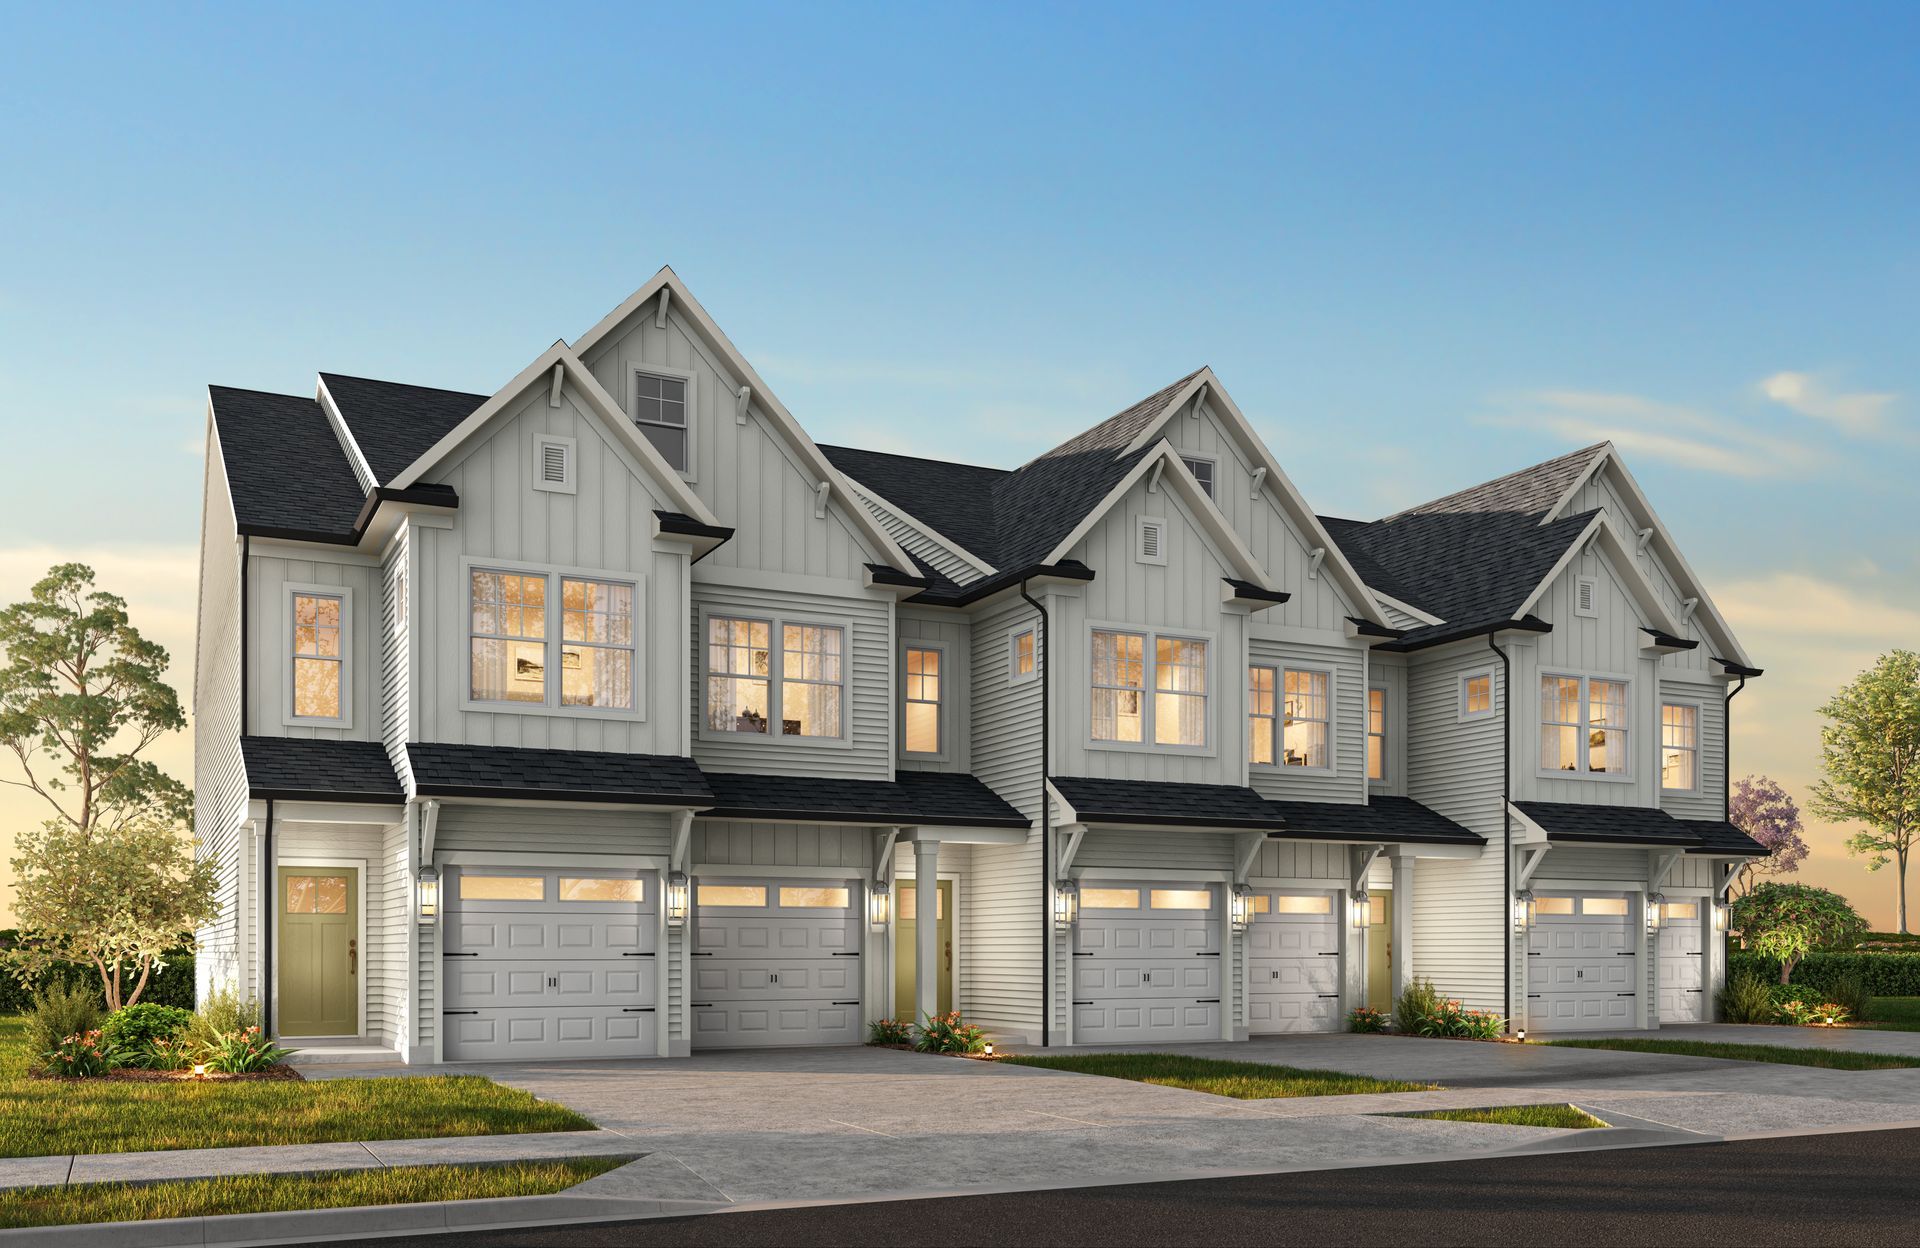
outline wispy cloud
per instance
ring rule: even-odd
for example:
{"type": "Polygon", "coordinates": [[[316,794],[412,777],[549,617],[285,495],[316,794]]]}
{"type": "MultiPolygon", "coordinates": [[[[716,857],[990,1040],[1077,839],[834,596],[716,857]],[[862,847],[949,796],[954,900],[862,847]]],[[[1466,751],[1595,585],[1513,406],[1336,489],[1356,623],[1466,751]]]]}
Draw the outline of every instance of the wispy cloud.
{"type": "Polygon", "coordinates": [[[1804,372],[1782,371],[1765,378],[1760,384],[1760,392],[1768,399],[1804,416],[1830,424],[1853,436],[1867,436],[1885,429],[1888,409],[1898,396],[1892,393],[1862,392],[1835,392],[1813,375],[1804,372]]]}
{"type": "Polygon", "coordinates": [[[1483,424],[1545,431],[1562,441],[1610,441],[1632,455],[1715,473],[1752,478],[1776,476],[1803,470],[1819,453],[1791,439],[1779,437],[1692,407],[1625,393],[1564,390],[1546,390],[1516,396],[1505,403],[1505,411],[1483,418],[1483,424]]]}

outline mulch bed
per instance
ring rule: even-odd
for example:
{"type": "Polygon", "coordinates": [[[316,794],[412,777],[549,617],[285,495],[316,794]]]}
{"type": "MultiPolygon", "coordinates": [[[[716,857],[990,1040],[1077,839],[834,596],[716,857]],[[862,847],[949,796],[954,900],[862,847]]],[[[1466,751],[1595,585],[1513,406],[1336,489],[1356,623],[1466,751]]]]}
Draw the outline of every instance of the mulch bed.
{"type": "Polygon", "coordinates": [[[104,1082],[210,1083],[303,1080],[303,1076],[294,1068],[284,1065],[277,1065],[260,1072],[232,1074],[210,1072],[196,1079],[190,1071],[164,1071],[133,1068],[118,1068],[103,1076],[85,1077],[67,1077],[36,1071],[29,1077],[53,1082],[82,1084],[104,1082]]]}

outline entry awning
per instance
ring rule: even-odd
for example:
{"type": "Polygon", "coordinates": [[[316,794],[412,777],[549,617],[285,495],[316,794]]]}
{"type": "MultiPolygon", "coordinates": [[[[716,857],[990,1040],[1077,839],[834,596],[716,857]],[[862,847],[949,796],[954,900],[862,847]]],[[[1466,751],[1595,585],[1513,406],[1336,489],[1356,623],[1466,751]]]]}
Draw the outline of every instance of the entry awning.
{"type": "Polygon", "coordinates": [[[1681,820],[1657,808],[1523,801],[1514,803],[1514,809],[1543,832],[1550,843],[1577,843],[1672,849],[1690,853],[1736,856],[1764,856],[1768,851],[1736,827],[1723,821],[1681,820]]]}
{"type": "Polygon", "coordinates": [[[275,800],[392,803],[405,796],[383,745],[378,742],[335,739],[247,736],[240,739],[250,798],[275,800]]]}
{"type": "Polygon", "coordinates": [[[933,826],[1028,829],[1030,820],[974,776],[965,773],[902,771],[890,782],[801,775],[708,772],[705,777],[713,792],[712,809],[701,812],[700,818],[768,821],[830,822],[874,826],[933,826]]]}
{"type": "Polygon", "coordinates": [[[1367,804],[1269,800],[1251,787],[1082,777],[1054,776],[1050,782],[1079,822],[1092,825],[1171,827],[1224,831],[1266,831],[1270,836],[1307,840],[1464,845],[1478,847],[1485,839],[1409,798],[1373,796],[1367,804]]]}
{"type": "Polygon", "coordinates": [[[421,796],[612,803],[632,805],[702,807],[712,804],[713,796],[698,765],[691,758],[614,752],[412,742],[405,747],[417,792],[421,796]]]}

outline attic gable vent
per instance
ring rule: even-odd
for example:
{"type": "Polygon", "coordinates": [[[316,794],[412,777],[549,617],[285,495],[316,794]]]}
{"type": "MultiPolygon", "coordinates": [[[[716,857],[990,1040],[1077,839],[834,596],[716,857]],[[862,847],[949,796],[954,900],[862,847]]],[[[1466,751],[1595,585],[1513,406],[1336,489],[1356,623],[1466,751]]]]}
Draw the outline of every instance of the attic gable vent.
{"type": "Polygon", "coordinates": [[[535,435],[533,449],[533,487],[537,490],[552,492],[576,493],[575,475],[576,443],[574,439],[548,435],[535,435]]]}
{"type": "Polygon", "coordinates": [[[1165,565],[1167,561],[1165,546],[1166,542],[1166,520],[1159,518],[1143,517],[1138,520],[1136,551],[1136,561],[1148,564],[1165,565]]]}
{"type": "Polygon", "coordinates": [[[1585,617],[1596,617],[1598,613],[1597,603],[1598,583],[1596,578],[1588,577],[1581,577],[1576,579],[1575,596],[1575,614],[1585,617]]]}

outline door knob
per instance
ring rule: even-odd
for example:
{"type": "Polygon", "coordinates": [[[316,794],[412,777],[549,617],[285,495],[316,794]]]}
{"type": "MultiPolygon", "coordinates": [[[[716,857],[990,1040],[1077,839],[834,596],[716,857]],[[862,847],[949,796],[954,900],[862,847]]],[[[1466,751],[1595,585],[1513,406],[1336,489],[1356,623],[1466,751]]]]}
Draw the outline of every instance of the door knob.
{"type": "Polygon", "coordinates": [[[357,974],[357,938],[350,938],[349,943],[349,974],[357,974]]]}

